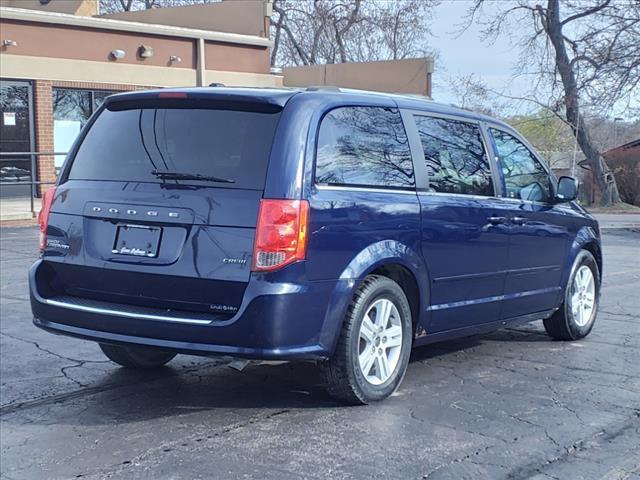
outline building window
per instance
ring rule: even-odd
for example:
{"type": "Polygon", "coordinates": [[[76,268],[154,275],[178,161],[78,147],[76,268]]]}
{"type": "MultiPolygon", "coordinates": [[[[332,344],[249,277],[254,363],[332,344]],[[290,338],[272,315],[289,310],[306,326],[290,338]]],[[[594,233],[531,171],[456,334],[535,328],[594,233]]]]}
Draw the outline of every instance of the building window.
{"type": "Polygon", "coordinates": [[[0,158],[0,197],[27,197],[34,192],[29,183],[33,180],[34,166],[34,157],[28,153],[33,151],[33,116],[32,87],[29,82],[0,80],[0,152],[5,153],[0,158]]]}
{"type": "MultiPolygon", "coordinates": [[[[54,150],[57,152],[68,152],[80,131],[91,115],[103,102],[107,96],[118,92],[106,91],[83,90],[62,88],[53,88],[53,116],[54,138],[54,150]]],[[[56,170],[59,170],[63,163],[65,155],[57,155],[55,159],[55,164],[56,170]]]]}

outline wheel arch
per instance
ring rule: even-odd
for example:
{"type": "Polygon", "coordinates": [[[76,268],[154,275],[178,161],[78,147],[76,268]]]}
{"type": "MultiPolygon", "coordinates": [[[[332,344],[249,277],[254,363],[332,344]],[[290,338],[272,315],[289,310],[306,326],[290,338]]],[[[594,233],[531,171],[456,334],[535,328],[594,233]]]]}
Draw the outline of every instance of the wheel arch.
{"type": "Polygon", "coordinates": [[[429,273],[427,267],[420,254],[406,245],[394,240],[385,240],[368,246],[356,255],[343,271],[331,298],[330,307],[327,311],[322,342],[333,353],[347,309],[354,295],[361,286],[365,278],[369,275],[376,274],[385,276],[397,282],[405,292],[411,308],[414,331],[422,322],[430,293],[429,273]]]}
{"type": "Polygon", "coordinates": [[[380,275],[389,278],[395,282],[401,287],[405,294],[409,303],[412,315],[413,331],[415,332],[420,319],[421,297],[421,293],[419,285],[414,273],[404,266],[398,263],[384,263],[375,269],[366,274],[369,275],[380,275]]]}
{"type": "Polygon", "coordinates": [[[602,280],[603,260],[600,238],[596,230],[591,227],[582,227],[577,233],[572,243],[564,270],[562,280],[562,285],[563,289],[566,288],[567,283],[571,274],[572,267],[575,260],[581,250],[588,250],[594,257],[598,266],[600,278],[602,280]]]}

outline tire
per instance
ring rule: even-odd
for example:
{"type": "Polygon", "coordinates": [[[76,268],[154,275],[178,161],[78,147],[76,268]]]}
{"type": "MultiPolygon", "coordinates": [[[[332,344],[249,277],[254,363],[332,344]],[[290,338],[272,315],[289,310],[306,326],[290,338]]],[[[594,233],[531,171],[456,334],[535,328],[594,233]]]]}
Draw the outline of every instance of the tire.
{"type": "Polygon", "coordinates": [[[412,319],[410,305],[402,288],[395,281],[383,276],[371,275],[366,277],[349,305],[334,354],[329,360],[320,364],[321,374],[328,391],[332,397],[351,404],[365,404],[383,400],[392,394],[399,386],[407,370],[413,339],[412,319]],[[362,327],[367,315],[367,326],[362,327]],[[388,329],[380,331],[381,326],[388,329]],[[361,368],[361,361],[366,363],[361,368]]]}
{"type": "Polygon", "coordinates": [[[112,361],[124,367],[136,369],[150,369],[162,367],[175,357],[176,353],[160,350],[142,347],[126,347],[100,343],[99,345],[103,353],[112,361]]]}
{"type": "Polygon", "coordinates": [[[586,337],[592,329],[595,322],[599,300],[601,282],[599,269],[596,260],[588,250],[581,250],[575,260],[565,289],[563,302],[560,308],[550,317],[542,322],[548,335],[555,339],[562,340],[576,340],[586,337]],[[589,270],[593,284],[592,306],[590,310],[580,310],[583,304],[589,305],[590,292],[589,288],[581,290],[580,281],[581,272],[585,274],[585,278],[589,278],[589,270]]]}

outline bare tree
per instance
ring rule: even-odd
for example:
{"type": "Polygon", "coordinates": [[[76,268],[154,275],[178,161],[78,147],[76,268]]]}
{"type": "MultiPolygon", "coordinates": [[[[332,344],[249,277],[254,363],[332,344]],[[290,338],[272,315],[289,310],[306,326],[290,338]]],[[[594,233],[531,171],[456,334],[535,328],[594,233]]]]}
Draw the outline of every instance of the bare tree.
{"type": "Polygon", "coordinates": [[[104,14],[148,9],[155,8],[190,5],[196,4],[211,3],[219,1],[220,0],[99,0],[100,8],[100,12],[104,14]]]}
{"type": "Polygon", "coordinates": [[[486,39],[493,40],[508,31],[527,32],[520,38],[523,51],[520,74],[534,75],[531,100],[563,117],[569,126],[594,176],[602,205],[609,205],[620,201],[615,179],[611,173],[593,139],[583,110],[593,112],[610,112],[613,108],[630,113],[637,105],[636,90],[640,85],[640,2],[633,0],[598,0],[588,3],[572,0],[546,0],[545,5],[535,4],[527,0],[498,4],[499,12],[489,18],[481,13],[487,0],[476,0],[468,15],[468,22],[484,18],[486,39]]]}
{"type": "Polygon", "coordinates": [[[272,66],[305,65],[359,61],[393,59],[433,55],[426,42],[429,34],[429,19],[437,0],[398,0],[391,2],[380,0],[273,0],[273,15],[271,20],[273,45],[271,60],[272,66]]]}

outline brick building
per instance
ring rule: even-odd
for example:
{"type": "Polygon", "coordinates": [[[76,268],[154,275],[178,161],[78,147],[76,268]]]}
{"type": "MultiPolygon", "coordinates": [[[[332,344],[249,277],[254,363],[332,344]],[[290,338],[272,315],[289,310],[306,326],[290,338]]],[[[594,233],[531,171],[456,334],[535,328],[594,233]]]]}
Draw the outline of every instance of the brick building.
{"type": "Polygon", "coordinates": [[[249,86],[274,86],[282,83],[282,78],[270,74],[268,27],[271,6],[269,0],[226,0],[219,3],[105,15],[99,15],[97,0],[0,0],[0,153],[0,194],[3,198],[31,195],[30,180],[53,182],[65,156],[32,155],[25,152],[67,152],[80,129],[106,96],[115,92],[157,87],[208,85],[214,83],[249,86]]]}

